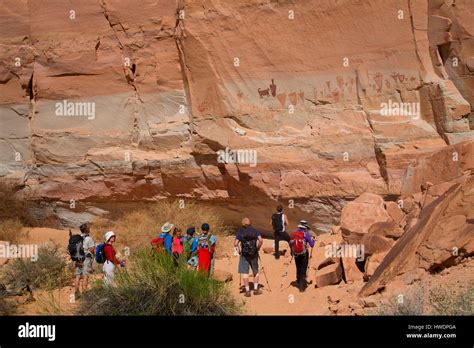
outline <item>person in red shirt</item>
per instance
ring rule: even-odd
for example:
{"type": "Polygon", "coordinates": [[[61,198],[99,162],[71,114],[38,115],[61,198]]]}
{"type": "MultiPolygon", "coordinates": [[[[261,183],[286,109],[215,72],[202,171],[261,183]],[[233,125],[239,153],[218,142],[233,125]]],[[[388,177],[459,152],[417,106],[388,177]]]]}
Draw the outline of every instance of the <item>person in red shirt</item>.
{"type": "Polygon", "coordinates": [[[214,259],[217,237],[209,232],[210,228],[209,224],[203,223],[201,227],[202,234],[198,238],[197,247],[198,265],[197,269],[209,275],[213,275],[214,263],[214,259]]]}
{"type": "Polygon", "coordinates": [[[104,285],[111,286],[115,285],[115,278],[114,273],[116,266],[125,267],[125,260],[119,260],[116,256],[116,252],[113,246],[115,242],[116,238],[114,231],[107,231],[104,236],[104,240],[106,244],[104,248],[105,256],[106,256],[106,260],[103,267],[104,277],[104,285]]]}

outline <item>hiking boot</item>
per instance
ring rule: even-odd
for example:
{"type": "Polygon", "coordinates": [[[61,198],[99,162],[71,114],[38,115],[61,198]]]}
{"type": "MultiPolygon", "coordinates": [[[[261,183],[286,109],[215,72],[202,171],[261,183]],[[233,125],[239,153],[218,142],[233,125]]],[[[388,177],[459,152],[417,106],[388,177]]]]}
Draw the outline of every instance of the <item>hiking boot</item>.
{"type": "Polygon", "coordinates": [[[263,293],[261,289],[256,289],[258,290],[254,290],[253,293],[255,295],[261,295],[263,293]]]}
{"type": "Polygon", "coordinates": [[[244,296],[247,297],[251,297],[251,292],[249,291],[245,291],[245,292],[244,296]]]}

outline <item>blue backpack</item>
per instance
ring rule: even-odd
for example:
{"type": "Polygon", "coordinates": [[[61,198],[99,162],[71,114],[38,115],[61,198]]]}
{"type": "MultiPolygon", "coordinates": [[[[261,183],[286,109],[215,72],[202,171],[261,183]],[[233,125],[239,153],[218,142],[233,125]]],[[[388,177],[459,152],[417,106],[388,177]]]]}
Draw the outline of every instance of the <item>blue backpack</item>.
{"type": "Polygon", "coordinates": [[[106,259],[105,248],[106,244],[104,243],[100,243],[102,244],[97,245],[95,252],[95,258],[96,262],[100,264],[105,263],[106,259]]]}

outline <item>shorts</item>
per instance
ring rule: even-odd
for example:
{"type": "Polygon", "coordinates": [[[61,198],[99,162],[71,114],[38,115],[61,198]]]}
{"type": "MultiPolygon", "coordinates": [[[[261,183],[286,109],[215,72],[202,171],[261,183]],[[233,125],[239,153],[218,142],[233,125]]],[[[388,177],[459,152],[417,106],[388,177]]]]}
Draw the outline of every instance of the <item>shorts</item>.
{"type": "Polygon", "coordinates": [[[249,258],[243,257],[245,256],[240,256],[238,268],[238,273],[244,274],[248,274],[249,273],[249,269],[251,266],[254,277],[257,273],[258,274],[259,269],[258,266],[258,257],[249,258]]]}
{"type": "Polygon", "coordinates": [[[93,258],[91,257],[86,257],[83,262],[76,262],[76,266],[75,273],[76,276],[89,276],[92,272],[93,271],[92,268],[93,258]]]}

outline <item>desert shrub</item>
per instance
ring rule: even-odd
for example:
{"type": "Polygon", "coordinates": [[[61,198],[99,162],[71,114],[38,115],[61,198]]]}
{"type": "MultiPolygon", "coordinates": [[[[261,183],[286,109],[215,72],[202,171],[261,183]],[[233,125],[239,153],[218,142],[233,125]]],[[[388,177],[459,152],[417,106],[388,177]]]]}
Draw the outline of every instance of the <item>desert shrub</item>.
{"type": "Polygon", "coordinates": [[[52,243],[48,243],[39,247],[36,261],[30,259],[16,258],[11,260],[4,268],[2,279],[3,283],[14,289],[21,289],[28,286],[32,289],[36,289],[41,288],[46,289],[50,289],[63,286],[72,279],[72,275],[71,271],[68,267],[62,252],[57,244],[52,243]]]}
{"type": "Polygon", "coordinates": [[[427,290],[422,286],[416,287],[403,298],[400,302],[398,296],[393,297],[388,303],[384,303],[377,309],[375,314],[382,315],[474,315],[474,286],[469,286],[464,291],[462,287],[458,288],[446,287],[438,287],[427,290]]]}
{"type": "Polygon", "coordinates": [[[16,311],[16,302],[8,299],[7,296],[8,293],[5,285],[0,283],[0,315],[11,315],[15,313],[16,311]]]}
{"type": "Polygon", "coordinates": [[[13,185],[8,184],[4,182],[0,182],[0,222],[8,219],[19,220],[24,225],[34,225],[36,221],[30,213],[30,210],[35,203],[28,199],[28,197],[24,195],[21,197],[16,193],[13,185]]]}
{"type": "Polygon", "coordinates": [[[185,208],[179,209],[179,200],[163,200],[133,211],[126,212],[112,223],[101,220],[97,223],[92,223],[92,234],[95,241],[102,241],[104,233],[108,230],[113,230],[117,235],[117,241],[120,245],[124,245],[136,250],[149,245],[150,240],[158,235],[161,231],[161,226],[168,221],[183,229],[183,234],[189,226],[200,227],[202,223],[206,222],[210,224],[212,233],[223,230],[223,222],[217,213],[211,208],[203,206],[191,201],[185,203],[185,208]]]}
{"type": "Polygon", "coordinates": [[[185,263],[181,262],[175,267],[172,258],[167,255],[160,255],[148,249],[144,249],[131,257],[129,265],[124,269],[116,270],[116,287],[105,287],[101,283],[95,284],[91,290],[83,294],[79,312],[86,315],[231,315],[240,313],[240,307],[229,293],[224,284],[218,282],[199,272],[187,269],[185,263]]]}
{"type": "Polygon", "coordinates": [[[429,299],[430,299],[430,303],[433,309],[433,314],[438,315],[474,315],[474,286],[471,285],[464,290],[457,290],[456,288],[448,287],[431,289],[429,299]]]}
{"type": "Polygon", "coordinates": [[[0,315],[2,315],[2,316],[15,314],[16,309],[16,305],[15,301],[10,300],[5,297],[1,295],[0,296],[0,315]]]}
{"type": "Polygon", "coordinates": [[[378,315],[424,315],[426,302],[425,292],[423,288],[417,288],[417,289],[405,294],[400,294],[393,297],[386,303],[381,304],[376,313],[378,315]]]}
{"type": "Polygon", "coordinates": [[[11,218],[0,221],[0,241],[7,241],[11,243],[18,243],[22,238],[26,236],[26,233],[23,232],[23,225],[18,218],[11,218]]]}

